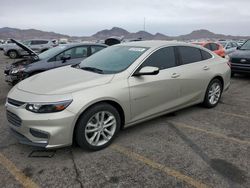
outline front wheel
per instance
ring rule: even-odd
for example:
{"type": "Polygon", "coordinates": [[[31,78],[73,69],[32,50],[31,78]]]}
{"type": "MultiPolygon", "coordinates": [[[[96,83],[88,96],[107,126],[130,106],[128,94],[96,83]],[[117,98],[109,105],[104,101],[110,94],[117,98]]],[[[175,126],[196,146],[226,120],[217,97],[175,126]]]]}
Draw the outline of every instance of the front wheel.
{"type": "Polygon", "coordinates": [[[216,106],[218,104],[221,97],[222,91],[222,84],[220,80],[218,79],[213,79],[209,84],[207,89],[205,97],[203,103],[204,106],[208,108],[212,108],[216,106]]]}
{"type": "Polygon", "coordinates": [[[99,150],[104,148],[108,146],[113,140],[117,134],[120,129],[121,119],[120,121],[120,116],[117,110],[112,106],[106,103],[101,103],[96,105],[95,105],[86,111],[80,118],[76,126],[75,134],[77,143],[80,147],[92,150],[99,150]]]}

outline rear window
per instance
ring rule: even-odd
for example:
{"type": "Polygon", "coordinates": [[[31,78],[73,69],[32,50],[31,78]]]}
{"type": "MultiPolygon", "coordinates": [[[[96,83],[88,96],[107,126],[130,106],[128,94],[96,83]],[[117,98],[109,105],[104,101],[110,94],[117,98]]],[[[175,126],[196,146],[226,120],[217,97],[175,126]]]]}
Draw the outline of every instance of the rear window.
{"type": "Polygon", "coordinates": [[[201,50],[201,52],[203,60],[206,60],[212,58],[212,55],[209,53],[203,50],[201,50]]]}
{"type": "Polygon", "coordinates": [[[183,47],[178,47],[180,55],[181,61],[182,59],[182,64],[187,64],[196,62],[201,61],[203,60],[200,49],[193,47],[189,47],[181,46],[183,47]]]}
{"type": "Polygon", "coordinates": [[[49,42],[45,40],[33,40],[35,41],[31,41],[31,45],[36,45],[47,44],[49,42]]]}

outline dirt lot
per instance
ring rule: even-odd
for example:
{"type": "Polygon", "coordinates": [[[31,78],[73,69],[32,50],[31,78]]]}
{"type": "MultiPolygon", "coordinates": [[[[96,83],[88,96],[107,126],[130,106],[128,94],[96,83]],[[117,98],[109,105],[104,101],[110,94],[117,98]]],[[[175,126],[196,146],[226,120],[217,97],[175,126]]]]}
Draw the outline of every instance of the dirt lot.
{"type": "Polygon", "coordinates": [[[196,106],[137,125],[122,131],[111,146],[101,151],[95,152],[88,152],[74,146],[53,151],[49,153],[41,152],[36,148],[19,144],[9,132],[5,115],[5,105],[6,96],[11,87],[5,83],[3,71],[6,64],[14,61],[4,57],[1,52],[0,57],[0,173],[0,187],[71,187],[219,187],[250,187],[250,77],[238,76],[232,79],[232,83],[228,92],[224,93],[222,100],[215,109],[206,109],[196,106]],[[33,157],[45,155],[48,157],[33,157]],[[53,155],[50,159],[49,154],[53,155]]]}

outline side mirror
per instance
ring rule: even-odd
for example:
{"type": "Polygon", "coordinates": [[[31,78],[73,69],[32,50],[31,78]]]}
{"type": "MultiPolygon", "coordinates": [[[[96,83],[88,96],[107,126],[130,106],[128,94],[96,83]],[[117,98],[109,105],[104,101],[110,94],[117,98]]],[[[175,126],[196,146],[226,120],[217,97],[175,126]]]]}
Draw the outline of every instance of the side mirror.
{"type": "Polygon", "coordinates": [[[142,68],[139,70],[139,72],[134,73],[134,76],[138,76],[149,75],[157,75],[159,72],[160,71],[158,67],[147,66],[142,68]]]}
{"type": "Polygon", "coordinates": [[[70,55],[64,55],[66,56],[62,56],[61,59],[63,62],[63,63],[72,58],[71,57],[70,55]]]}

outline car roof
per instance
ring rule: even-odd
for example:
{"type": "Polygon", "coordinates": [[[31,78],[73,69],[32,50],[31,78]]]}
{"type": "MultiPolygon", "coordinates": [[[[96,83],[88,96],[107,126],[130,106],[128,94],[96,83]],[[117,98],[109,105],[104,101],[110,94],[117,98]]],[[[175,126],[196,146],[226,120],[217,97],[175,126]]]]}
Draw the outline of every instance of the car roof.
{"type": "Polygon", "coordinates": [[[180,45],[189,46],[195,46],[193,45],[188,43],[175,41],[170,41],[154,40],[150,40],[146,41],[141,41],[131,42],[127,42],[119,44],[117,45],[122,46],[126,46],[141,47],[156,48],[164,46],[173,46],[178,45],[182,46],[180,45]]]}
{"type": "Polygon", "coordinates": [[[98,43],[70,43],[66,44],[61,44],[58,46],[66,46],[67,48],[79,46],[87,45],[91,45],[100,46],[107,47],[107,45],[98,43]]]}

